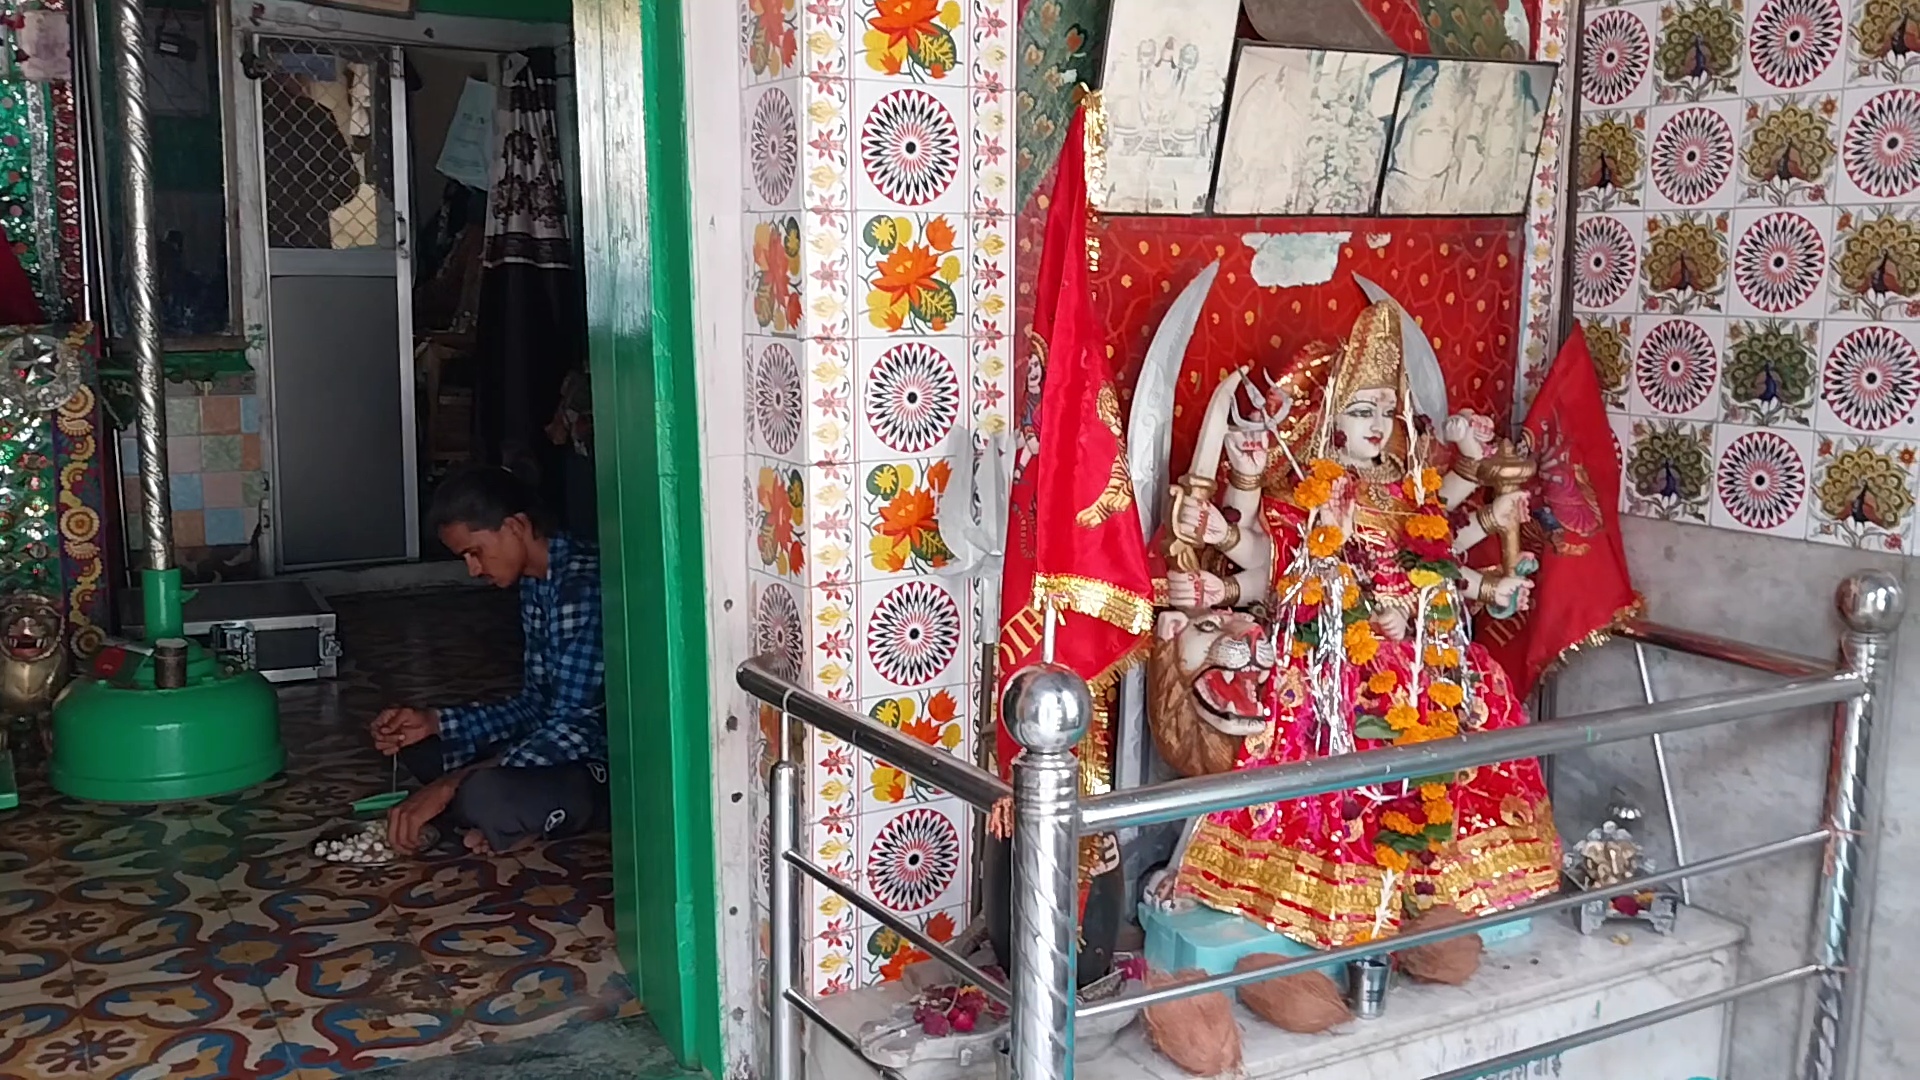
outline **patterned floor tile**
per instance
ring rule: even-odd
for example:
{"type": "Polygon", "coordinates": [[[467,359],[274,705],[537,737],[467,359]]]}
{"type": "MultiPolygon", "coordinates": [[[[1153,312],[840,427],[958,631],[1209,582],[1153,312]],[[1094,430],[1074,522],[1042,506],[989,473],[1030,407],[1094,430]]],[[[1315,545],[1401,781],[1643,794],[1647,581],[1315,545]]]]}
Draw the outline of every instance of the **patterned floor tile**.
{"type": "Polygon", "coordinates": [[[49,790],[39,767],[23,773],[21,810],[0,816],[0,1078],[275,1080],[346,1075],[481,1048],[639,1010],[613,948],[611,850],[604,834],[530,848],[505,859],[476,859],[453,847],[386,867],[325,865],[310,854],[315,836],[344,819],[352,801],[390,788],[390,761],[368,747],[364,724],[382,705],[472,700],[513,691],[520,661],[514,598],[482,589],[400,597],[348,598],[336,604],[349,660],[337,681],[281,687],[283,737],[290,756],[285,774],[235,795],[162,806],[105,806],[68,800],[49,790]]]}

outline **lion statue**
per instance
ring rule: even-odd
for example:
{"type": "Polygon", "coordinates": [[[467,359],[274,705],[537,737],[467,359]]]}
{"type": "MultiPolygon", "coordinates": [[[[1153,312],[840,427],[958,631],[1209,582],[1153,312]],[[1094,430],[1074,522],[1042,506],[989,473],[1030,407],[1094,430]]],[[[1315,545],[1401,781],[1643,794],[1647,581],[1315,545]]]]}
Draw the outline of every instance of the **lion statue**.
{"type": "Polygon", "coordinates": [[[1268,691],[1276,666],[1276,653],[1263,625],[1249,614],[1218,608],[1201,611],[1164,610],[1158,615],[1153,648],[1147,665],[1149,726],[1159,754],[1175,771],[1190,777],[1232,771],[1243,739],[1265,729],[1268,691]]]}

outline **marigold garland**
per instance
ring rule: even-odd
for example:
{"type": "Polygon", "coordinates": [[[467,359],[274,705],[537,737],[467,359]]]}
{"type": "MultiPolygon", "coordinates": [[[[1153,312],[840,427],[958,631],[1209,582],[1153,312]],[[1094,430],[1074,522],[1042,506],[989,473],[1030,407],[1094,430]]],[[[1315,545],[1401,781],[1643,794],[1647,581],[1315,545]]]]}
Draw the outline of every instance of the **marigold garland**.
{"type": "Polygon", "coordinates": [[[1311,606],[1320,604],[1325,596],[1323,584],[1316,578],[1310,577],[1301,582],[1298,597],[1298,602],[1303,605],[1311,606]]]}
{"type": "Polygon", "coordinates": [[[1408,705],[1402,703],[1393,705],[1388,711],[1385,718],[1387,725],[1397,732],[1409,730],[1417,725],[1419,721],[1419,714],[1416,709],[1408,705]]]}
{"type": "Polygon", "coordinates": [[[1396,850],[1385,845],[1376,845],[1374,852],[1376,863],[1384,869],[1399,873],[1405,872],[1409,866],[1409,861],[1407,856],[1396,850]]]}
{"type": "Polygon", "coordinates": [[[1428,687],[1428,696],[1435,705],[1450,709],[1459,706],[1464,700],[1464,691],[1460,685],[1450,682],[1436,682],[1428,687]]]}
{"type": "Polygon", "coordinates": [[[1347,655],[1350,662],[1357,665],[1364,665],[1372,662],[1380,647],[1380,641],[1375,635],[1370,624],[1364,621],[1359,621],[1346,628],[1344,639],[1347,655]]]}
{"type": "Polygon", "coordinates": [[[1317,559],[1331,556],[1340,550],[1344,543],[1345,538],[1341,528],[1329,525],[1323,525],[1313,529],[1307,538],[1309,554],[1317,559]]]}
{"type": "Polygon", "coordinates": [[[1420,539],[1439,541],[1448,539],[1450,535],[1450,527],[1445,517],[1436,513],[1422,512],[1409,517],[1406,527],[1408,535],[1420,539]]]}
{"type": "Polygon", "coordinates": [[[1438,783],[1428,783],[1420,786],[1419,791],[1424,801],[1434,801],[1449,797],[1446,785],[1438,783]]]}
{"type": "Polygon", "coordinates": [[[1330,482],[1316,478],[1307,478],[1296,484],[1292,496],[1293,503],[1301,509],[1311,511],[1325,504],[1331,497],[1332,490],[1330,482]]]}
{"type": "Polygon", "coordinates": [[[1415,824],[1407,814],[1397,810],[1384,812],[1380,819],[1381,827],[1396,832],[1408,835],[1418,834],[1424,830],[1424,824],[1415,824]]]}
{"type": "Polygon", "coordinates": [[[1390,693],[1396,688],[1399,682],[1399,675],[1391,669],[1383,669],[1372,674],[1369,678],[1367,684],[1367,689],[1378,696],[1390,693]]]}
{"type": "Polygon", "coordinates": [[[1429,588],[1437,586],[1444,580],[1440,574],[1430,569],[1422,567],[1409,571],[1408,578],[1411,584],[1418,588],[1429,588]]]}
{"type": "Polygon", "coordinates": [[[1443,798],[1436,800],[1427,801],[1423,803],[1423,813],[1429,824],[1443,824],[1451,821],[1454,813],[1453,807],[1449,799],[1443,798]]]}

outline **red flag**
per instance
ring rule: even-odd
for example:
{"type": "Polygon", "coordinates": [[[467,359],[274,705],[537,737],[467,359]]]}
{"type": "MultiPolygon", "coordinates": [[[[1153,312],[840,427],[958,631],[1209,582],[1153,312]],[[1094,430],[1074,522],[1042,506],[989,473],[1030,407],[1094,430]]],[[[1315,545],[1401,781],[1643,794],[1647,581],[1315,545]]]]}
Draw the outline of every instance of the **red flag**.
{"type": "MultiPolygon", "coordinates": [[[[1084,114],[1076,114],[1067,134],[1049,204],[1034,320],[1034,352],[1027,363],[1044,366],[1043,382],[1028,373],[1027,391],[1039,387],[1038,401],[1022,401],[1021,452],[1011,488],[1008,549],[1005,556],[998,660],[1001,679],[1041,658],[1044,603],[1055,611],[1055,661],[1073,669],[1091,684],[1097,699],[1142,652],[1153,616],[1153,588],[1126,458],[1120,401],[1101,326],[1092,308],[1087,262],[1088,203],[1084,167],[1084,114]]],[[[1017,749],[1002,723],[998,743],[1000,768],[1006,774],[1017,749]]],[[[1096,730],[1091,745],[1101,746],[1104,736],[1096,730]]]]}
{"type": "Polygon", "coordinates": [[[1638,613],[1641,601],[1632,587],[1619,525],[1620,467],[1595,368],[1582,330],[1577,326],[1562,347],[1530,410],[1524,428],[1540,467],[1531,491],[1532,516],[1523,532],[1523,545],[1539,559],[1531,611],[1509,620],[1482,619],[1477,636],[1510,675],[1516,691],[1523,697],[1564,654],[1638,613]]]}

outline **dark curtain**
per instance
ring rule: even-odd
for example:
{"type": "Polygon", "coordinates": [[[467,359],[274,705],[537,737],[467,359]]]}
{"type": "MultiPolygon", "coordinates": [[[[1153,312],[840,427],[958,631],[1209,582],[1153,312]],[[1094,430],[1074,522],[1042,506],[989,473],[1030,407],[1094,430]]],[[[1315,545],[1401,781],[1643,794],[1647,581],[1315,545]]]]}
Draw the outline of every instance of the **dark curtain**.
{"type": "Polygon", "coordinates": [[[567,519],[568,446],[557,446],[544,432],[559,407],[562,381],[583,362],[584,300],[568,230],[568,206],[559,133],[553,51],[542,49],[508,57],[503,76],[505,99],[498,114],[493,184],[487,203],[477,338],[476,434],[481,452],[537,484],[550,507],[567,519]]]}

